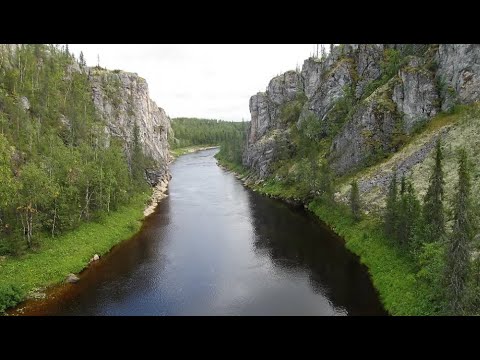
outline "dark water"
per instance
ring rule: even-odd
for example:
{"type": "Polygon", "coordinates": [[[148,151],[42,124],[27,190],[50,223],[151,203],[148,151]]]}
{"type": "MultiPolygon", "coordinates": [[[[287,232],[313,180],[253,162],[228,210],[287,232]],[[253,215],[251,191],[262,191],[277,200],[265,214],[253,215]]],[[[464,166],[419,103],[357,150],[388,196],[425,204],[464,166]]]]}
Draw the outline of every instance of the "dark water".
{"type": "Polygon", "coordinates": [[[355,256],[345,250],[343,243],[305,211],[292,208],[279,201],[263,197],[244,188],[234,176],[218,167],[213,156],[217,149],[182,156],[171,167],[173,177],[169,186],[169,196],[160,204],[155,213],[146,220],[141,232],[132,239],[118,246],[107,256],[83,273],[79,283],[65,286],[53,295],[56,299],[30,307],[26,314],[73,315],[372,315],[385,314],[364,268],[355,256]]]}

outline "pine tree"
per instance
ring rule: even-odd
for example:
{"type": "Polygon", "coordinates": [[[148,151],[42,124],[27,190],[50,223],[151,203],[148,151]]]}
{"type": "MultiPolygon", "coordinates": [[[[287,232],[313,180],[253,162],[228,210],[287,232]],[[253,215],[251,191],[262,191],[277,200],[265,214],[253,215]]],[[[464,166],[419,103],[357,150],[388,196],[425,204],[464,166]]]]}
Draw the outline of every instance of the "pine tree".
{"type": "Polygon", "coordinates": [[[357,181],[353,180],[351,184],[350,201],[350,203],[352,215],[355,221],[359,221],[361,217],[361,208],[359,191],[357,181]]]}
{"type": "Polygon", "coordinates": [[[79,61],[80,65],[83,69],[86,65],[86,63],[84,57],[83,51],[80,52],[79,61]]]}
{"type": "Polygon", "coordinates": [[[319,189],[320,193],[324,200],[330,203],[334,203],[334,194],[332,178],[331,170],[328,163],[324,162],[320,169],[320,174],[319,189]]]}
{"type": "Polygon", "coordinates": [[[445,224],[443,204],[444,188],[443,190],[444,182],[442,164],[443,157],[441,147],[440,138],[436,144],[435,164],[431,175],[428,189],[424,200],[423,211],[423,224],[424,228],[422,232],[423,242],[431,242],[440,240],[445,237],[445,224]]]}
{"type": "Polygon", "coordinates": [[[397,232],[397,196],[398,194],[396,173],[394,173],[390,183],[386,203],[386,208],[385,212],[384,221],[385,232],[386,236],[392,239],[395,239],[397,232]]]}
{"type": "Polygon", "coordinates": [[[397,232],[396,239],[400,245],[405,247],[414,245],[414,241],[415,231],[420,213],[420,203],[416,197],[412,182],[403,177],[402,176],[400,196],[397,207],[397,232]]]}
{"type": "Polygon", "coordinates": [[[447,288],[449,313],[455,315],[460,314],[464,309],[464,292],[470,265],[470,247],[473,235],[470,211],[470,176],[468,168],[468,161],[466,151],[462,148],[459,153],[458,183],[456,196],[454,206],[454,219],[453,230],[449,237],[447,246],[446,257],[446,268],[445,277],[447,288]]]}

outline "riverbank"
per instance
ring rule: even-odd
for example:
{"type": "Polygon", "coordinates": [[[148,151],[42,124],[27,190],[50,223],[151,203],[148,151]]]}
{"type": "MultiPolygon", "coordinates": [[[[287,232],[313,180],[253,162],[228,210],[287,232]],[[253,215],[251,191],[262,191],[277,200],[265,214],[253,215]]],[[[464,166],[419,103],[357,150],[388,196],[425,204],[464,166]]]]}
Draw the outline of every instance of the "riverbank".
{"type": "Polygon", "coordinates": [[[275,181],[263,182],[255,181],[250,172],[237,164],[233,164],[217,158],[218,164],[224,169],[234,172],[244,185],[266,196],[277,198],[288,202],[301,203],[334,231],[338,235],[343,238],[348,249],[360,257],[360,261],[367,266],[373,284],[377,290],[381,301],[387,311],[392,315],[433,315],[439,310],[434,308],[431,301],[434,295],[426,285],[417,279],[414,263],[405,252],[393,246],[384,236],[379,219],[365,214],[360,222],[353,221],[348,208],[341,204],[327,205],[318,200],[304,200],[294,187],[287,187],[275,181]]]}
{"type": "Polygon", "coordinates": [[[44,298],[46,288],[64,282],[68,274],[80,272],[88,266],[95,253],[101,256],[107,253],[116,245],[135,234],[140,229],[144,215],[145,205],[151,194],[144,193],[137,196],[127,205],[105,216],[97,222],[84,223],[74,230],[54,238],[46,237],[40,241],[41,245],[40,249],[35,252],[30,252],[20,257],[8,257],[0,261],[0,313],[29,298],[44,298]]]}
{"type": "Polygon", "coordinates": [[[203,145],[201,146],[194,146],[181,148],[173,149],[170,150],[170,153],[173,157],[175,159],[182,155],[193,153],[199,151],[212,149],[220,147],[217,145],[203,145]]]}

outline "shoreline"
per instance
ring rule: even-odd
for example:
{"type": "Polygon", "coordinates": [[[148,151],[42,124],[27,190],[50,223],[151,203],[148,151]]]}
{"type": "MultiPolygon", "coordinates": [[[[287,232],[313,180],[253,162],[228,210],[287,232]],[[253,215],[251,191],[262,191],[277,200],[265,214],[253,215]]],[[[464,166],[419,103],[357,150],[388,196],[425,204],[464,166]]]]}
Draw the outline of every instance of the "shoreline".
{"type": "Polygon", "coordinates": [[[371,281],[386,312],[390,315],[432,315],[431,309],[416,299],[428,293],[428,289],[423,288],[415,282],[411,265],[378,232],[374,219],[366,218],[364,223],[353,225],[348,218],[348,212],[341,208],[330,208],[315,201],[306,201],[281,194],[274,194],[262,189],[262,183],[254,178],[248,170],[236,165],[217,159],[217,165],[224,170],[232,173],[246,187],[264,196],[276,199],[298,206],[302,206],[330,228],[330,230],[342,239],[345,247],[359,258],[360,263],[366,266],[371,281]],[[391,265],[391,269],[384,269],[385,263],[391,265]],[[404,274],[402,280],[398,280],[400,274],[404,274]]]}
{"type": "MultiPolygon", "coordinates": [[[[26,307],[34,306],[40,301],[48,301],[51,297],[55,298],[67,285],[76,286],[68,283],[67,279],[73,274],[80,282],[82,273],[92,266],[98,263],[117,246],[132,238],[141,228],[146,218],[153,213],[161,201],[167,196],[168,186],[171,175],[168,171],[153,188],[151,194],[145,206],[145,199],[141,203],[143,204],[139,210],[139,201],[134,201],[112,213],[101,222],[92,222],[84,223],[80,227],[62,235],[63,239],[59,243],[66,242],[84,232],[91,233],[87,229],[97,227],[116,228],[119,222],[127,224],[118,231],[118,235],[105,234],[103,240],[107,244],[82,244],[96,249],[86,259],[84,251],[80,251],[75,262],[76,266],[69,266],[69,270],[61,278],[57,276],[35,281],[33,285],[19,284],[13,281],[3,285],[22,288],[21,300],[16,300],[14,305],[5,308],[4,316],[21,316],[26,307]],[[141,210],[141,217],[138,216],[141,210]]],[[[25,258],[11,259],[10,262],[18,262],[23,266],[22,261],[35,261],[42,253],[25,254],[25,258]]],[[[47,246],[44,250],[62,255],[60,248],[55,251],[47,246]]],[[[0,270],[4,270],[9,262],[2,259],[0,270]]],[[[49,244],[52,239],[48,239],[49,244]]]]}

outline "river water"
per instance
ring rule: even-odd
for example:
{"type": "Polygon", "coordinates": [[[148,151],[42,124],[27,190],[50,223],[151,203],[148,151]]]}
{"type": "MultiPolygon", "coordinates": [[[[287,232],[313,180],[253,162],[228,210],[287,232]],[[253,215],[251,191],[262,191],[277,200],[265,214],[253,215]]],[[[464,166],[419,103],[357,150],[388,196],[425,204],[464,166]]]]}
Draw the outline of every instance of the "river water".
{"type": "Polygon", "coordinates": [[[267,198],[247,189],[230,173],[218,167],[213,156],[218,150],[212,149],[180,157],[171,165],[172,179],[169,185],[169,196],[160,203],[155,213],[146,219],[140,232],[131,239],[114,248],[111,252],[81,274],[78,284],[69,284],[52,291],[48,301],[31,302],[26,308],[28,315],[385,315],[364,265],[359,264],[358,258],[345,249],[343,242],[311,215],[302,209],[294,208],[277,200],[267,198]]]}

